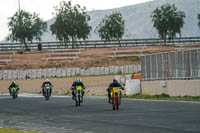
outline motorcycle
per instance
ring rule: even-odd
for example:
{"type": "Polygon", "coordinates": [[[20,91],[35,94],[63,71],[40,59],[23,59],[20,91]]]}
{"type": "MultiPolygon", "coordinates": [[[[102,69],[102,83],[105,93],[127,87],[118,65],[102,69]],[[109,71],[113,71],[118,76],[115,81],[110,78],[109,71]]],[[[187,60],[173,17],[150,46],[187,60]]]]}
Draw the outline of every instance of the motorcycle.
{"type": "Polygon", "coordinates": [[[50,96],[51,96],[51,92],[50,91],[51,87],[50,86],[46,86],[42,89],[44,89],[44,96],[46,100],[49,100],[50,96]]]}
{"type": "Polygon", "coordinates": [[[15,99],[19,96],[18,95],[17,88],[16,87],[12,87],[10,91],[11,93],[12,98],[15,99]]]}
{"type": "Polygon", "coordinates": [[[76,89],[74,91],[75,99],[74,97],[75,103],[76,106],[80,106],[80,103],[84,102],[83,101],[83,97],[82,93],[83,89],[82,86],[76,86],[76,89]]]}
{"type": "Polygon", "coordinates": [[[116,110],[114,109],[118,110],[119,108],[120,103],[121,105],[121,92],[119,88],[120,87],[113,87],[111,93],[111,99],[112,101],[111,102],[113,110],[116,110]]]}

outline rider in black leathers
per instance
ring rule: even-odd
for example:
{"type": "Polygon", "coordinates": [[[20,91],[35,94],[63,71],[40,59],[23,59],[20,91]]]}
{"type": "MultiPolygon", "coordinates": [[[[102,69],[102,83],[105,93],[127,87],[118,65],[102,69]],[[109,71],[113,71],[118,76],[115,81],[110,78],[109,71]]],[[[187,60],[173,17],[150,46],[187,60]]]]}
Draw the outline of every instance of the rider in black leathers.
{"type": "Polygon", "coordinates": [[[76,98],[75,97],[75,93],[74,92],[76,88],[76,86],[82,86],[83,90],[82,88],[82,96],[84,96],[84,91],[85,87],[83,83],[79,77],[78,79],[75,80],[77,81],[74,81],[71,88],[72,90],[72,99],[76,98]]]}
{"type": "Polygon", "coordinates": [[[12,81],[12,82],[8,89],[11,96],[11,88],[16,88],[18,93],[19,89],[18,84],[14,81],[12,81]]]}
{"type": "Polygon", "coordinates": [[[46,90],[44,90],[46,86],[49,86],[50,88],[50,94],[51,96],[53,86],[49,80],[47,79],[43,82],[42,87],[42,92],[44,96],[45,91],[46,90]]]}
{"type": "Polygon", "coordinates": [[[108,101],[110,104],[111,96],[111,92],[113,87],[118,87],[122,89],[123,91],[124,89],[119,82],[115,79],[114,79],[112,83],[111,82],[108,88],[107,87],[108,97],[108,101]]]}

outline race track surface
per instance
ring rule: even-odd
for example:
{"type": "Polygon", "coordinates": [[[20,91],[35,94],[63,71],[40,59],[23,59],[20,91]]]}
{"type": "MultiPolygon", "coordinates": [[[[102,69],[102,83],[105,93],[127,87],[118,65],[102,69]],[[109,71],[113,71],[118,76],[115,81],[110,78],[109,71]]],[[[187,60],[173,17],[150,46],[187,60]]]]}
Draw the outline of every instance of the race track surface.
{"type": "Polygon", "coordinates": [[[127,99],[122,99],[122,104],[119,110],[112,110],[111,105],[107,103],[106,97],[85,97],[84,102],[80,107],[75,107],[75,103],[71,99],[71,97],[64,96],[62,97],[51,97],[49,101],[45,101],[43,97],[38,96],[30,97],[22,96],[14,100],[10,97],[5,95],[0,95],[0,126],[5,126],[23,129],[35,130],[37,131],[51,133],[121,133],[200,133],[200,103],[182,102],[158,101],[133,100],[127,99]]]}

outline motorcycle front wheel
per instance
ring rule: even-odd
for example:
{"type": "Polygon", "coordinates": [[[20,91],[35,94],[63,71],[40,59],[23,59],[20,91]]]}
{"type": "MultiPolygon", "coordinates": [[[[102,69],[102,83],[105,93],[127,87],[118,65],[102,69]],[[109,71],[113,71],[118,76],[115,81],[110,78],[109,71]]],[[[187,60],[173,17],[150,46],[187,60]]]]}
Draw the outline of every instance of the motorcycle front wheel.
{"type": "Polygon", "coordinates": [[[80,95],[78,95],[78,106],[80,106],[80,104],[81,100],[80,95]]]}
{"type": "Polygon", "coordinates": [[[115,110],[115,105],[113,104],[112,108],[113,106],[113,110],[115,110]]]}
{"type": "Polygon", "coordinates": [[[48,102],[49,98],[49,94],[46,94],[45,97],[45,98],[48,102]]]}
{"type": "Polygon", "coordinates": [[[75,100],[75,105],[78,106],[78,99],[76,95],[75,100]]]}

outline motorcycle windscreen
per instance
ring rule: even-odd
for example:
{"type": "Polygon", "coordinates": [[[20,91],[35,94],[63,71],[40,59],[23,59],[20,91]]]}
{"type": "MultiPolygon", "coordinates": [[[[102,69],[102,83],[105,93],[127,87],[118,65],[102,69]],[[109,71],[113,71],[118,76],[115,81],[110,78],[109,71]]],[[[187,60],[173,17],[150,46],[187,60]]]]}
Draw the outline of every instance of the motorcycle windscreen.
{"type": "Polygon", "coordinates": [[[113,92],[115,93],[119,93],[119,87],[113,87],[113,92]]]}
{"type": "Polygon", "coordinates": [[[83,90],[82,89],[82,86],[76,86],[76,90],[79,91],[83,90]]]}
{"type": "Polygon", "coordinates": [[[45,86],[46,89],[49,89],[51,87],[49,86],[45,86]]]}
{"type": "Polygon", "coordinates": [[[17,89],[13,87],[12,89],[11,87],[11,92],[15,92],[16,90],[17,89]]]}

